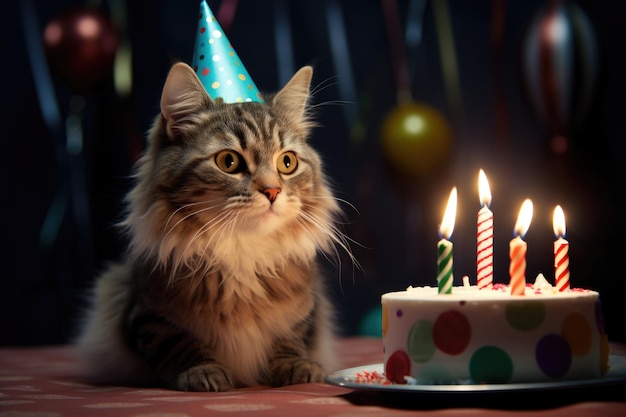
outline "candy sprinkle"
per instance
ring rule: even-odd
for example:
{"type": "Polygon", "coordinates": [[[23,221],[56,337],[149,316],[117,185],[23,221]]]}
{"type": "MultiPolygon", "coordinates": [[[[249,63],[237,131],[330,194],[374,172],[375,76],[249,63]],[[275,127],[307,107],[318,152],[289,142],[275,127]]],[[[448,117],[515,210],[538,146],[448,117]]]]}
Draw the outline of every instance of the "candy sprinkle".
{"type": "Polygon", "coordinates": [[[370,372],[364,370],[360,372],[357,372],[355,377],[354,382],[359,383],[368,384],[389,385],[392,383],[385,376],[385,375],[380,373],[376,371],[370,372]]]}

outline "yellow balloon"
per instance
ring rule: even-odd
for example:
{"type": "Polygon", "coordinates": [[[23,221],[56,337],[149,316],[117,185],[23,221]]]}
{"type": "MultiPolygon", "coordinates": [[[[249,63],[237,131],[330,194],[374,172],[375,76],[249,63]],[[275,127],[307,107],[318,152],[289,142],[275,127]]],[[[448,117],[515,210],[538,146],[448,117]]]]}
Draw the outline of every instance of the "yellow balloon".
{"type": "Polygon", "coordinates": [[[390,161],[394,166],[405,173],[416,176],[421,176],[429,173],[440,166],[449,157],[451,146],[452,132],[444,116],[437,110],[425,104],[414,102],[409,102],[401,104],[388,113],[382,124],[381,137],[383,150],[390,161]]]}

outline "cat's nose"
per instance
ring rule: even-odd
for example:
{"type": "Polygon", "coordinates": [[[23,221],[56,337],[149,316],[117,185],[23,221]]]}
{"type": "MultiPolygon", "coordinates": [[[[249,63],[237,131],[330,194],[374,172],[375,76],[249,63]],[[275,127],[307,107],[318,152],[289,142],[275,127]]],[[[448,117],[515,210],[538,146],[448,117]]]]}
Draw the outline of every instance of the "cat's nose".
{"type": "Polygon", "coordinates": [[[261,191],[268,199],[272,204],[276,199],[281,190],[281,188],[277,187],[266,187],[261,190],[261,191]]]}

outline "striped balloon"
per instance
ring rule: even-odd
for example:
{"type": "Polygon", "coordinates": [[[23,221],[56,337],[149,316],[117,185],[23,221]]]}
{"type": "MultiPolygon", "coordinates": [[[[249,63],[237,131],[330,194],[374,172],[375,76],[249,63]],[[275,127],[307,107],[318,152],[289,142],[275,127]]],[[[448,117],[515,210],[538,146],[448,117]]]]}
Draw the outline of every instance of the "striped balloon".
{"type": "Polygon", "coordinates": [[[544,6],[535,16],[527,33],[523,48],[523,76],[531,104],[553,135],[567,136],[567,132],[571,127],[572,122],[581,119],[591,99],[597,70],[597,56],[595,35],[591,23],[580,7],[569,1],[556,1],[544,6]]]}

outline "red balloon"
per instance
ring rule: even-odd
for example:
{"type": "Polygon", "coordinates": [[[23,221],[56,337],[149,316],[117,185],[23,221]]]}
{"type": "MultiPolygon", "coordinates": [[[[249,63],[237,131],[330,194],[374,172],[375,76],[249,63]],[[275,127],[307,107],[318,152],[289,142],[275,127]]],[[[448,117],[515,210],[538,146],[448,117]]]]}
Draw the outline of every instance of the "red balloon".
{"type": "Polygon", "coordinates": [[[562,148],[558,141],[564,139],[574,123],[582,117],[590,102],[596,77],[597,55],[595,36],[591,23],[580,7],[569,1],[551,2],[539,10],[530,26],[525,39],[522,59],[524,80],[531,104],[556,140],[552,147],[562,148]]]}
{"type": "Polygon", "coordinates": [[[45,28],[43,37],[47,57],[52,70],[66,83],[71,87],[81,92],[87,90],[103,80],[112,70],[116,52],[119,42],[118,35],[108,17],[97,10],[80,8],[67,11],[50,21],[45,28]]]}

